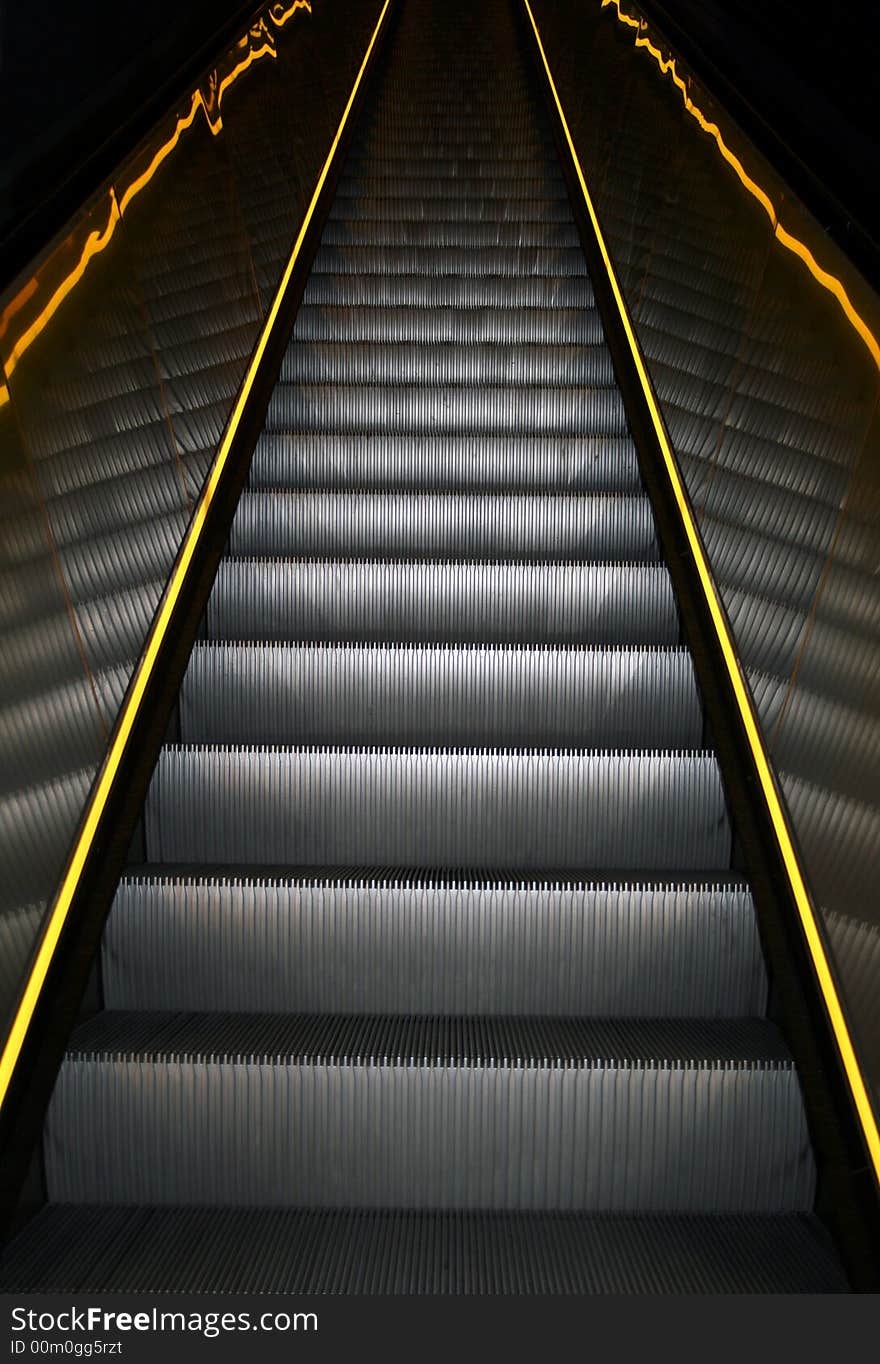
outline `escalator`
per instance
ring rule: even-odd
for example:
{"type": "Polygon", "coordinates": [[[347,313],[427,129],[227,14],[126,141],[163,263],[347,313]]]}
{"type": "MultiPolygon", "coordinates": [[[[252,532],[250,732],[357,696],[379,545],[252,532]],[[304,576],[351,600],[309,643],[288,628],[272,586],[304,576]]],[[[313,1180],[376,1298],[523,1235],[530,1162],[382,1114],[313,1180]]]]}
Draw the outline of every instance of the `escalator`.
{"type": "Polygon", "coordinates": [[[48,1114],[43,1151],[48,1201],[6,1250],[0,1281],[7,1291],[541,1292],[845,1291],[846,1278],[814,1206],[817,1176],[797,1073],[778,1026],[767,1018],[768,982],[750,887],[735,867],[735,837],[676,605],[547,118],[510,6],[403,5],[355,132],[179,698],[175,727],[153,773],[137,855],[119,887],[100,951],[101,1008],[73,1031],[48,1114]]]}

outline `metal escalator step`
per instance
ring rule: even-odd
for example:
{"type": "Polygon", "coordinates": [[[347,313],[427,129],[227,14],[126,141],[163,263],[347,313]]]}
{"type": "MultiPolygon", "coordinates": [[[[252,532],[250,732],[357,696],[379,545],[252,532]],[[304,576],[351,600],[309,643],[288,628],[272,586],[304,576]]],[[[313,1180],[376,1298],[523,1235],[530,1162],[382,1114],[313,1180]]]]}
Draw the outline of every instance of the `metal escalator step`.
{"type": "Polygon", "coordinates": [[[662,564],[556,564],[463,562],[225,559],[220,563],[205,615],[209,638],[316,641],[373,641],[445,643],[488,642],[562,644],[678,644],[679,622],[668,570],[662,564]]]}
{"type": "Polygon", "coordinates": [[[705,752],[614,752],[332,748],[185,747],[165,747],[156,765],[145,809],[146,848],[151,861],[302,866],[508,868],[512,869],[621,869],[682,872],[722,870],[730,865],[731,837],[716,758],[705,752]]]}
{"type": "Polygon", "coordinates": [[[807,1212],[816,1181],[796,1072],[774,1025],[750,1020],[604,1020],[510,1017],[119,1013],[105,1011],[75,1031],[57,1080],[46,1122],[45,1169],[52,1201],[275,1206],[450,1208],[611,1212],[807,1212]]]}
{"type": "Polygon", "coordinates": [[[570,345],[595,346],[604,342],[604,334],[596,308],[511,308],[395,307],[374,306],[344,307],[302,305],[299,311],[293,335],[295,342],[319,341],[334,343],[432,344],[453,343],[460,346],[519,345],[570,345]]]}
{"type": "Polygon", "coordinates": [[[306,492],[283,490],[246,490],[238,505],[230,532],[227,554],[242,557],[297,557],[345,555],[354,558],[585,560],[650,562],[659,556],[651,506],[645,496],[450,493],[306,492]]]}
{"type": "Polygon", "coordinates": [[[266,415],[266,430],[322,431],[339,433],[510,434],[580,435],[586,433],[621,437],[629,431],[620,391],[615,387],[553,387],[413,386],[308,385],[276,385],[266,415]]]}
{"type": "Polygon", "coordinates": [[[404,275],[325,275],[311,274],[305,288],[302,302],[307,305],[329,304],[344,307],[363,305],[417,308],[425,307],[488,308],[590,308],[596,306],[592,286],[587,276],[574,277],[530,276],[504,278],[496,276],[465,278],[452,276],[404,275]]]}
{"type": "Polygon", "coordinates": [[[423,199],[418,193],[408,198],[390,199],[381,195],[377,186],[369,193],[354,193],[350,190],[339,189],[329,216],[331,220],[383,221],[389,218],[400,221],[447,222],[504,222],[539,221],[568,224],[572,223],[572,209],[565,198],[551,199],[538,194],[510,199],[481,195],[423,199]]]}
{"type": "Polygon", "coordinates": [[[457,279],[480,278],[500,279],[538,276],[570,279],[587,277],[585,257],[579,246],[566,248],[524,247],[450,247],[338,246],[322,245],[316,254],[313,266],[314,276],[424,276],[432,278],[452,277],[457,279]]]}
{"type": "Polygon", "coordinates": [[[198,644],[191,655],[180,693],[181,738],[188,743],[356,744],[559,747],[591,746],[696,748],[702,739],[702,712],[690,656],[685,649],[579,649],[333,645],[239,644],[198,644]]]}
{"type": "Polygon", "coordinates": [[[269,489],[284,487],[309,489],[332,488],[438,490],[517,490],[587,492],[636,492],[642,489],[635,447],[629,437],[470,436],[325,434],[263,431],[258,441],[249,474],[250,487],[269,489]]]}
{"type": "Polygon", "coordinates": [[[521,148],[497,148],[487,155],[487,149],[469,156],[450,155],[455,149],[424,146],[419,153],[394,140],[376,154],[364,153],[354,147],[346,160],[346,174],[361,179],[419,179],[448,180],[452,190],[463,179],[467,184],[476,179],[526,179],[530,181],[546,181],[556,186],[559,178],[558,170],[550,164],[543,148],[538,145],[529,150],[521,148]]]}
{"type": "Polygon", "coordinates": [[[557,223],[538,221],[464,223],[460,222],[415,222],[387,217],[380,222],[366,224],[363,220],[330,219],[324,226],[321,245],[338,247],[353,246],[428,248],[523,248],[538,247],[555,249],[580,247],[580,240],[575,223],[557,223]]]}
{"type": "Polygon", "coordinates": [[[277,392],[284,393],[286,384],[313,384],[422,385],[429,386],[482,385],[552,386],[562,388],[603,386],[609,388],[615,383],[610,353],[604,344],[524,345],[473,342],[466,347],[458,343],[424,344],[377,342],[366,344],[315,343],[295,339],[285,352],[277,392]]]}
{"type": "Polygon", "coordinates": [[[339,194],[345,197],[377,198],[391,204],[415,198],[444,203],[457,198],[478,199],[482,201],[516,203],[545,200],[565,203],[570,218],[567,189],[560,169],[546,174],[481,176],[477,174],[444,178],[436,175],[414,176],[383,175],[374,173],[354,175],[343,172],[339,180],[339,194]]]}
{"type": "Polygon", "coordinates": [[[633,1018],[762,1016],[766,1006],[767,986],[751,895],[742,884],[490,882],[352,878],[344,880],[202,878],[162,875],[160,871],[121,882],[105,931],[102,956],[103,998],[108,1009],[335,1013],[556,1015],[633,1018]]]}
{"type": "Polygon", "coordinates": [[[665,1216],[292,1209],[141,1208],[55,1205],[41,1211],[0,1261],[0,1287],[7,1292],[106,1292],[346,1294],[548,1294],[845,1293],[849,1289],[827,1233],[817,1218],[801,1214],[696,1216],[665,1216]]]}

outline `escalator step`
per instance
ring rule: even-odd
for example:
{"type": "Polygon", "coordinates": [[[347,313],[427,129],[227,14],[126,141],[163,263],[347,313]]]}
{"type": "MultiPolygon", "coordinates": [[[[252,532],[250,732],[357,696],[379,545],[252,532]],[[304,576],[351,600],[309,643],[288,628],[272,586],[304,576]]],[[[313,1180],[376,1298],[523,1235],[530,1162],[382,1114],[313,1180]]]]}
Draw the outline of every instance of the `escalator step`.
{"type": "Polygon", "coordinates": [[[355,384],[381,384],[438,386],[475,385],[559,386],[565,388],[613,387],[614,377],[610,354],[604,345],[506,345],[474,343],[465,348],[457,344],[320,344],[295,341],[287,350],[281,368],[281,392],[285,383],[350,385],[355,384]]]}
{"type": "Polygon", "coordinates": [[[719,770],[714,756],[706,753],[600,753],[536,750],[321,749],[168,747],[159,756],[145,810],[147,849],[151,861],[220,864],[258,862],[275,866],[431,867],[594,869],[713,870],[730,865],[730,834],[719,770]]]}
{"type": "Polygon", "coordinates": [[[578,435],[587,432],[595,435],[624,436],[628,429],[620,392],[614,387],[545,387],[422,386],[279,385],[274,388],[266,418],[266,430],[322,431],[343,433],[514,434],[578,435]]]}
{"type": "Polygon", "coordinates": [[[305,287],[303,302],[307,305],[404,307],[408,308],[437,307],[500,309],[530,308],[553,309],[558,307],[591,308],[596,306],[592,286],[586,277],[561,278],[533,276],[504,278],[491,276],[461,279],[454,276],[400,275],[325,275],[311,274],[305,287]]]}
{"type": "Polygon", "coordinates": [[[760,1016],[765,1010],[767,987],[751,896],[742,884],[488,882],[388,879],[197,879],[146,873],[121,882],[105,932],[102,979],[107,1009],[341,1013],[558,1015],[631,1018],[760,1016]]]}
{"type": "Polygon", "coordinates": [[[339,180],[339,194],[344,197],[378,198],[390,206],[414,198],[442,203],[459,198],[476,199],[489,203],[497,202],[507,206],[537,201],[562,202],[570,215],[566,185],[560,169],[528,176],[516,174],[483,176],[476,174],[443,178],[432,173],[422,176],[381,175],[374,170],[368,174],[352,175],[344,171],[339,180]]]}
{"type": "Polygon", "coordinates": [[[214,643],[194,647],[180,693],[180,735],[186,743],[350,744],[563,747],[605,744],[623,748],[697,748],[702,739],[702,712],[690,656],[685,649],[567,649],[338,645],[314,645],[214,643]]]}
{"type": "Polygon", "coordinates": [[[676,644],[679,640],[679,624],[668,570],[660,564],[556,564],[461,562],[413,562],[223,559],[207,606],[208,637],[227,639],[424,642],[444,643],[485,642],[565,644],[676,644]]]}
{"type": "Polygon", "coordinates": [[[0,1284],[5,1292],[106,1292],[348,1294],[551,1294],[845,1293],[848,1287],[827,1234],[817,1218],[803,1215],[656,1216],[463,1212],[362,1211],[309,1209],[123,1208],[61,1205],[40,1212],[0,1264],[0,1284]]]}
{"type": "Polygon", "coordinates": [[[388,219],[407,221],[440,222],[510,222],[533,221],[568,224],[572,222],[571,206],[564,197],[548,198],[538,193],[519,198],[489,197],[481,190],[470,196],[457,197],[451,192],[448,197],[424,198],[417,192],[407,197],[390,199],[382,194],[380,184],[375,184],[368,193],[357,193],[343,186],[339,190],[330,213],[330,220],[384,221],[388,219]]]}
{"type": "Polygon", "coordinates": [[[344,555],[349,558],[581,560],[647,562],[659,559],[651,505],[644,496],[611,496],[448,493],[433,494],[357,492],[244,491],[231,527],[227,553],[233,556],[275,558],[344,555]]]}
{"type": "Polygon", "coordinates": [[[321,239],[323,245],[342,247],[368,244],[374,247],[466,248],[539,247],[555,249],[580,247],[580,239],[574,223],[550,223],[541,221],[456,223],[448,222],[413,222],[389,217],[378,223],[366,223],[362,220],[331,219],[325,224],[321,239]]]}
{"type": "Polygon", "coordinates": [[[337,343],[422,344],[437,345],[450,342],[461,346],[520,345],[563,345],[594,346],[603,342],[604,336],[597,309],[591,307],[513,308],[398,307],[372,306],[333,307],[304,304],[299,311],[294,331],[295,342],[320,341],[337,343]]]}
{"type": "Polygon", "coordinates": [[[75,1030],[55,1087],[46,1123],[45,1166],[50,1197],[57,1202],[117,1202],[276,1206],[451,1208],[612,1212],[805,1212],[811,1208],[815,1176],[796,1072],[774,1025],[750,1020],[606,1020],[476,1017],[118,1013],[105,1011],[75,1030]]]}
{"type": "Polygon", "coordinates": [[[505,279],[540,276],[564,279],[586,277],[587,271],[583,253],[579,246],[553,249],[542,247],[440,247],[337,246],[322,245],[315,256],[313,272],[316,276],[407,276],[464,280],[471,278],[505,279]]]}
{"type": "Polygon", "coordinates": [[[401,490],[509,490],[591,492],[642,492],[636,453],[630,437],[460,436],[361,434],[342,435],[264,431],[259,438],[250,471],[250,486],[269,490],[277,487],[401,490]]]}

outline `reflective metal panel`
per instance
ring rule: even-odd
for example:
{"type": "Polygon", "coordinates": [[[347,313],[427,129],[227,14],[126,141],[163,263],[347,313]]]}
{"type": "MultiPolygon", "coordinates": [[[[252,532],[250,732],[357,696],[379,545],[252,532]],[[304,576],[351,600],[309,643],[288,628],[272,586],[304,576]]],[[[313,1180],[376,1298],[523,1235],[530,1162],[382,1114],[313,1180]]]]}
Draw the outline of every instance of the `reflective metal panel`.
{"type": "Polygon", "coordinates": [[[568,121],[743,661],[815,902],[820,907],[863,1061],[876,1084],[880,1081],[880,1037],[875,1002],[880,958],[880,659],[880,414],[880,302],[759,154],[629,0],[537,0],[534,8],[568,121]]]}
{"type": "Polygon", "coordinates": [[[0,297],[0,1004],[2,1017],[11,1014],[47,903],[54,893],[122,700],[253,348],[265,311],[277,288],[380,8],[376,0],[295,0],[270,4],[35,264],[0,297]]]}

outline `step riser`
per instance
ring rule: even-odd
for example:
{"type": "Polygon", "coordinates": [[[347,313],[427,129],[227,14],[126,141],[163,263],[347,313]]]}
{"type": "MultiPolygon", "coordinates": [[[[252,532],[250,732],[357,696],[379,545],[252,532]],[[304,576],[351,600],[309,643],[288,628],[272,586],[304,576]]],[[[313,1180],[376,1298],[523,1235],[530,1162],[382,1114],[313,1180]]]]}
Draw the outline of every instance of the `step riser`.
{"type": "Polygon", "coordinates": [[[231,640],[237,639],[362,642],[673,645],[679,642],[679,621],[666,567],[646,565],[626,566],[421,563],[244,561],[222,560],[207,608],[208,637],[231,640]]]}
{"type": "Polygon", "coordinates": [[[187,743],[357,744],[551,747],[696,748],[701,743],[703,720],[690,657],[685,652],[597,651],[528,651],[473,649],[340,648],[219,645],[197,646],[190,660],[180,695],[181,738],[187,743]]]}
{"type": "Polygon", "coordinates": [[[605,340],[597,310],[588,308],[524,309],[433,308],[339,307],[311,306],[300,308],[293,336],[297,342],[322,341],[338,345],[342,343],[455,345],[461,347],[499,345],[562,345],[597,346],[605,340]]]}
{"type": "Polygon", "coordinates": [[[697,1067],[454,1067],[250,1062],[69,1060],[60,1072],[47,1125],[46,1170],[51,1198],[67,1202],[102,1201],[223,1205],[441,1208],[613,1212],[808,1211],[813,1199],[814,1175],[796,1075],[790,1068],[697,1067]]]}
{"type": "Polygon", "coordinates": [[[507,247],[423,247],[333,246],[327,245],[319,247],[313,266],[314,276],[392,276],[409,275],[433,277],[452,277],[458,280],[475,279],[516,279],[532,276],[542,276],[563,279],[586,278],[588,272],[581,248],[507,247]]]}
{"type": "Polygon", "coordinates": [[[487,434],[576,436],[585,434],[622,437],[629,432],[620,392],[612,387],[549,388],[457,387],[378,387],[347,385],[303,385],[295,387],[281,385],[273,391],[266,418],[266,430],[349,434],[487,434]]]}
{"type": "Polygon", "coordinates": [[[615,380],[610,354],[604,346],[521,346],[473,343],[466,347],[459,345],[378,345],[305,344],[297,341],[288,347],[282,365],[281,380],[283,384],[382,385],[494,385],[578,387],[611,386],[615,380]]]}
{"type": "Polygon", "coordinates": [[[572,496],[537,498],[444,494],[433,497],[415,497],[411,494],[313,494],[246,491],[239,502],[230,532],[227,553],[243,557],[345,557],[457,559],[581,560],[645,562],[658,560],[659,552],[650,502],[644,497],[587,498],[572,496]]]}
{"type": "Polygon", "coordinates": [[[129,881],[120,885],[104,936],[102,981],[106,1008],[264,1012],[541,1015],[657,1017],[760,1016],[765,1010],[767,987],[750,894],[737,889],[606,888],[460,888],[234,882],[190,883],[129,881]]]}
{"type": "Polygon", "coordinates": [[[567,279],[518,277],[458,279],[453,276],[438,278],[416,275],[400,276],[310,275],[302,300],[308,305],[403,307],[447,307],[476,309],[499,308],[594,308],[595,300],[590,282],[584,277],[567,279]]]}
{"type": "Polygon", "coordinates": [[[250,471],[250,487],[272,489],[282,487],[432,491],[437,490],[520,490],[584,492],[641,492],[640,474],[635,450],[629,438],[461,437],[264,433],[259,439],[250,471]]]}
{"type": "Polygon", "coordinates": [[[354,750],[165,749],[160,756],[146,805],[147,852],[152,861],[324,866],[604,869],[713,870],[729,866],[731,841],[719,770],[709,755],[625,755],[436,753],[354,750]]]}

